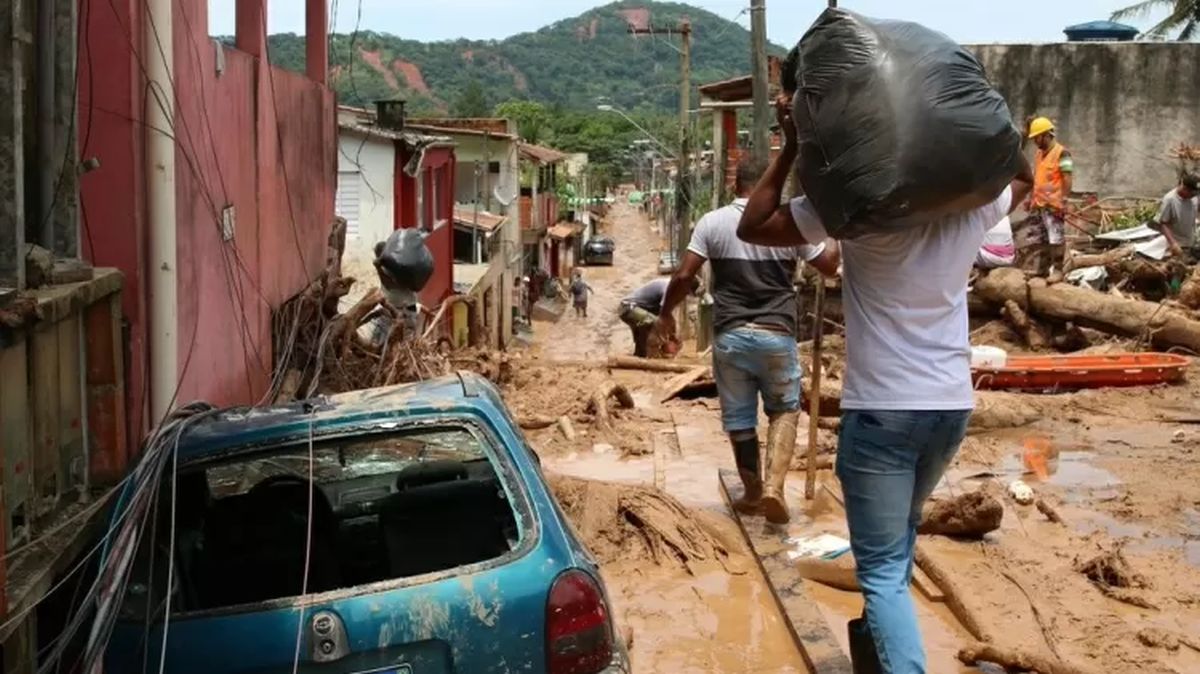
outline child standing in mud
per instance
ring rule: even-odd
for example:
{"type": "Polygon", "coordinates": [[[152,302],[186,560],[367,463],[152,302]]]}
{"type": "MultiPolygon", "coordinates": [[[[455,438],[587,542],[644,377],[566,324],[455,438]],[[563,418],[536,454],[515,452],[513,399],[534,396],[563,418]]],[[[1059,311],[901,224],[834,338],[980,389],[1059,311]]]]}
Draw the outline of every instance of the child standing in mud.
{"type": "Polygon", "coordinates": [[[573,279],[570,285],[570,292],[572,296],[576,318],[587,318],[588,293],[594,293],[594,291],[583,279],[582,272],[578,269],[573,272],[573,279]]]}

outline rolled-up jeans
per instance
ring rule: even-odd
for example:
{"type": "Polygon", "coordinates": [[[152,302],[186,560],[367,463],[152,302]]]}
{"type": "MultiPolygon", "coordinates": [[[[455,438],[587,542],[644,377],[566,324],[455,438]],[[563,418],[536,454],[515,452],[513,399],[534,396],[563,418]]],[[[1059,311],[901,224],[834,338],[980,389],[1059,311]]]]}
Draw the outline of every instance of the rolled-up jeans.
{"type": "Polygon", "coordinates": [[[835,469],[844,495],[852,549],[857,567],[857,577],[865,598],[864,616],[873,636],[881,664],[888,674],[915,674],[925,672],[925,656],[910,589],[917,526],[921,518],[923,504],[939,482],[965,436],[970,410],[920,411],[845,410],[843,414],[835,469]]]}

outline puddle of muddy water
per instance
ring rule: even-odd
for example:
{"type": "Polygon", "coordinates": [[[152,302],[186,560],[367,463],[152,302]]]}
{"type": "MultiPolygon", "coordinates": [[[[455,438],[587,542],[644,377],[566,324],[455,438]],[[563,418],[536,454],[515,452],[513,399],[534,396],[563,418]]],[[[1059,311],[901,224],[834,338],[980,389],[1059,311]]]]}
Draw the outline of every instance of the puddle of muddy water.
{"type": "Polygon", "coordinates": [[[1147,552],[1174,551],[1179,553],[1184,561],[1194,566],[1200,567],[1200,528],[1196,528],[1194,536],[1166,536],[1155,534],[1150,528],[1134,523],[1121,521],[1109,515],[1094,511],[1082,511],[1072,514],[1070,520],[1074,529],[1080,533],[1087,534],[1102,531],[1115,538],[1127,541],[1127,549],[1132,552],[1147,552]]]}
{"type": "MultiPolygon", "coordinates": [[[[981,672],[978,668],[963,666],[957,659],[957,652],[962,645],[970,640],[970,635],[962,629],[946,607],[928,602],[917,591],[912,591],[927,656],[927,671],[931,674],[957,674],[981,672]]],[[[839,590],[807,580],[805,585],[837,638],[844,652],[849,652],[848,636],[846,628],[848,621],[862,615],[863,599],[860,593],[839,590]]]]}

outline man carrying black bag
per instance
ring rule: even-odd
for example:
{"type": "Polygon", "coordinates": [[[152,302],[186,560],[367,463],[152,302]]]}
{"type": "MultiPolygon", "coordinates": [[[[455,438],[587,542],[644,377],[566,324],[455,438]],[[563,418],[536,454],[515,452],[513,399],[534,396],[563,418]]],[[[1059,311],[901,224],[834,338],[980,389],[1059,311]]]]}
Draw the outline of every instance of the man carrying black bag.
{"type": "MultiPolygon", "coordinates": [[[[864,617],[850,623],[851,652],[855,673],[919,674],[925,672],[925,654],[909,589],[916,535],[922,507],[952,459],[964,437],[974,400],[969,361],[967,279],[986,233],[1028,195],[1033,183],[1029,164],[1023,161],[1010,185],[994,191],[987,202],[964,211],[921,218],[906,213],[903,221],[842,222],[840,233],[855,232],[842,241],[843,285],[847,363],[841,405],[843,412],[835,470],[842,486],[858,580],[865,598],[864,617]]],[[[800,150],[788,93],[776,105],[785,140],[783,149],[752,193],[739,224],[738,237],[750,243],[771,246],[793,246],[824,240],[828,232],[816,205],[804,195],[780,206],[784,184],[800,150]]],[[[785,64],[784,90],[796,91],[795,81],[785,64]]]]}

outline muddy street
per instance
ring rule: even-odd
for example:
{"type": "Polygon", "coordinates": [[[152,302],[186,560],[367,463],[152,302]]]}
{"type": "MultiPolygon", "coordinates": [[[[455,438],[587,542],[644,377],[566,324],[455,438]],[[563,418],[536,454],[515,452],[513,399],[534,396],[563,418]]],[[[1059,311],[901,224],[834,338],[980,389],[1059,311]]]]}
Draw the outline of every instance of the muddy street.
{"type": "Polygon", "coordinates": [[[577,318],[569,305],[559,321],[553,324],[536,323],[534,336],[535,352],[545,360],[600,360],[610,355],[632,353],[632,337],[617,315],[618,304],[628,293],[657,276],[656,266],[662,239],[637,206],[617,202],[607,218],[604,234],[612,237],[616,243],[613,265],[582,267],[584,279],[594,291],[589,300],[587,318],[577,318]]]}
{"type": "MultiPolygon", "coordinates": [[[[1195,383],[1169,387],[1107,390],[1055,395],[980,393],[971,431],[935,499],[982,489],[1003,502],[1003,522],[981,542],[923,535],[919,546],[924,560],[942,574],[936,585],[921,573],[913,589],[932,672],[980,672],[958,661],[959,650],[978,639],[1020,651],[1044,653],[1076,671],[1200,672],[1200,655],[1183,635],[1200,633],[1200,512],[1193,485],[1200,476],[1200,435],[1186,418],[1198,391],[1195,383]],[[1111,587],[1081,571],[1092,557],[1116,551],[1132,570],[1129,587],[1111,587]],[[1062,522],[1051,522],[1038,507],[1018,503],[1005,493],[1009,482],[1021,478],[1062,522]],[[1050,448],[1047,470],[1032,472],[1026,456],[1030,445],[1050,448]]],[[[661,402],[663,384],[674,375],[580,366],[631,352],[629,332],[616,316],[616,304],[629,290],[655,276],[659,237],[637,209],[617,204],[606,221],[607,233],[618,242],[614,265],[583,270],[594,291],[586,320],[567,313],[556,323],[536,323],[533,346],[520,356],[506,394],[514,413],[578,419],[573,439],[554,428],[527,431],[547,470],[561,479],[589,481],[590,487],[558,496],[601,562],[622,624],[632,632],[635,672],[804,672],[807,668],[767,582],[721,496],[717,470],[733,466],[714,397],[661,402]],[[589,396],[616,383],[630,388],[635,407],[618,411],[613,434],[597,430],[589,422],[589,396]],[[646,505],[649,493],[661,494],[674,505],[646,505]]],[[[798,492],[804,475],[794,472],[789,484],[795,517],[789,535],[847,534],[837,482],[830,471],[820,471],[818,497],[807,504],[798,492]]],[[[847,647],[844,624],[861,612],[862,595],[805,579],[802,583],[844,651],[847,647]]],[[[827,365],[839,373],[840,341],[834,337],[827,365]]]]}

